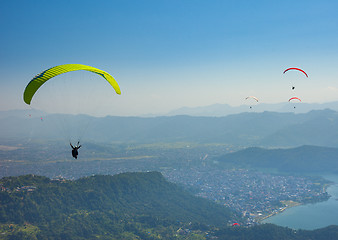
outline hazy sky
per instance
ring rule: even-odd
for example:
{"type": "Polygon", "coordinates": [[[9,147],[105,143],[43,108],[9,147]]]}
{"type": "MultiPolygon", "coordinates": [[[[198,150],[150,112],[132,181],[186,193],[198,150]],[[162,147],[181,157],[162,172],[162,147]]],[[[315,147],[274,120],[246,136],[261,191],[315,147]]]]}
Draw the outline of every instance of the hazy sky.
{"type": "MultiPolygon", "coordinates": [[[[165,113],[183,106],[194,107],[219,103],[237,106],[245,103],[245,97],[253,95],[265,103],[284,102],[296,95],[306,102],[338,101],[338,1],[300,0],[296,1],[186,0],[138,0],[76,1],[12,0],[1,1],[0,14],[1,35],[0,40],[0,110],[29,108],[22,100],[22,94],[27,83],[38,73],[53,66],[70,63],[81,63],[102,69],[114,76],[120,86],[122,94],[117,96],[109,85],[102,85],[102,91],[96,90],[92,97],[85,92],[94,88],[90,82],[84,80],[81,88],[69,83],[69,95],[81,93],[87,102],[81,105],[89,108],[78,110],[88,113],[100,106],[99,114],[120,115],[124,116],[165,113]],[[296,72],[282,73],[287,67],[300,67],[308,73],[309,79],[296,72]],[[296,85],[296,91],[291,90],[291,85],[296,85]]],[[[38,92],[32,103],[32,108],[37,107],[51,112],[60,111],[71,102],[62,94],[59,100],[47,101],[48,97],[43,98],[43,94],[51,95],[58,91],[48,90],[47,82],[38,92]]],[[[70,78],[87,78],[87,74],[82,73],[66,76],[70,78]]]]}

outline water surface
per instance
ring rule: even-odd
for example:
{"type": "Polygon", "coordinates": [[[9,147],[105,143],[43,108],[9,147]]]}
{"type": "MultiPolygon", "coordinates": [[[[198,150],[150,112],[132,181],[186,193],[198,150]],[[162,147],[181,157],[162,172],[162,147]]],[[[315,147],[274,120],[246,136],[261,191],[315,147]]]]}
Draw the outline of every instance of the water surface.
{"type": "Polygon", "coordinates": [[[311,204],[303,205],[290,208],[281,213],[264,220],[263,223],[270,223],[295,229],[302,229],[311,230],[326,227],[330,225],[338,225],[338,175],[330,175],[328,176],[324,176],[324,178],[334,182],[335,184],[328,187],[327,191],[331,197],[328,201],[311,204]]]}

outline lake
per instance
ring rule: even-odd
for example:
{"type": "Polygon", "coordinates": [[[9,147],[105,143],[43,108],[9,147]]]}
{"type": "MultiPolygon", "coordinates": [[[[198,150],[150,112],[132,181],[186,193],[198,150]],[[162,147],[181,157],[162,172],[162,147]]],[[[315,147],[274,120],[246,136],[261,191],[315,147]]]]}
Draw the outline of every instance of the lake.
{"type": "Polygon", "coordinates": [[[338,225],[338,175],[332,175],[328,176],[324,176],[324,178],[329,180],[335,182],[335,184],[328,187],[327,191],[331,197],[328,201],[311,204],[303,205],[290,208],[281,213],[264,220],[263,223],[272,223],[281,226],[288,227],[294,229],[302,229],[311,230],[326,227],[330,225],[338,225]]]}

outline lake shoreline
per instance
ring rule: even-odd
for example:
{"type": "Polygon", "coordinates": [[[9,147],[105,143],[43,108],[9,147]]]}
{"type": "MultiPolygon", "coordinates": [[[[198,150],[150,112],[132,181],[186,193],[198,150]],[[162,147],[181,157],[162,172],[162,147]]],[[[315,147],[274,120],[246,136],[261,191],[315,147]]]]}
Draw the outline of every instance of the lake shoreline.
{"type": "MultiPolygon", "coordinates": [[[[291,200],[285,201],[281,201],[285,206],[268,214],[257,218],[256,221],[260,224],[264,224],[263,220],[264,221],[267,220],[267,219],[282,213],[286,210],[295,207],[300,206],[304,206],[308,204],[312,204],[317,203],[328,201],[332,196],[329,195],[329,198],[321,201],[311,202],[296,202],[291,200]]],[[[333,185],[337,183],[331,182],[333,183],[328,183],[323,185],[323,191],[324,193],[328,193],[327,191],[328,187],[332,186],[333,185]]]]}
{"type": "Polygon", "coordinates": [[[293,229],[312,230],[326,227],[332,225],[338,225],[338,220],[335,213],[338,209],[338,175],[321,175],[321,177],[331,182],[329,183],[323,184],[323,188],[322,193],[326,193],[328,197],[327,200],[312,202],[305,201],[293,206],[285,206],[282,211],[276,211],[271,214],[266,215],[261,217],[259,222],[260,224],[269,223],[293,229]],[[285,212],[286,209],[290,209],[289,210],[285,212]]]}
{"type": "Polygon", "coordinates": [[[277,211],[275,211],[269,214],[258,218],[257,221],[258,223],[262,224],[264,220],[265,220],[276,215],[281,213],[290,208],[302,205],[306,205],[299,202],[289,201],[282,201],[285,202],[289,202],[292,204],[288,205],[287,205],[281,208],[277,211]]]}

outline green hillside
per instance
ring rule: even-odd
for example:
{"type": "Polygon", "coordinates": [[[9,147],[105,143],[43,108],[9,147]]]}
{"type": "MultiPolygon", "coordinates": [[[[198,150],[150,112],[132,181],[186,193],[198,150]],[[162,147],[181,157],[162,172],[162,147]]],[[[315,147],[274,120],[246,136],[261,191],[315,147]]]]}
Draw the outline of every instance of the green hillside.
{"type": "Polygon", "coordinates": [[[185,192],[175,185],[166,181],[159,172],[148,172],[146,173],[126,173],[113,176],[94,176],[72,181],[62,179],[52,180],[45,177],[30,175],[4,178],[0,180],[0,239],[91,239],[182,239],[193,239],[200,240],[204,239],[251,240],[257,239],[264,240],[295,239],[293,240],[318,239],[332,240],[338,238],[338,225],[312,231],[295,230],[270,224],[259,225],[252,227],[228,226],[236,220],[241,220],[228,209],[204,199],[197,198],[185,192]]]}
{"type": "Polygon", "coordinates": [[[205,199],[195,197],[171,183],[167,182],[159,172],[150,172],[146,173],[126,173],[113,176],[96,176],[84,178],[75,181],[53,180],[44,177],[29,175],[1,179],[0,206],[0,218],[3,236],[28,233],[41,239],[93,239],[97,237],[108,237],[108,239],[134,239],[146,237],[150,240],[152,235],[171,235],[185,224],[197,223],[207,225],[224,226],[228,223],[238,220],[229,209],[205,199]]]}

